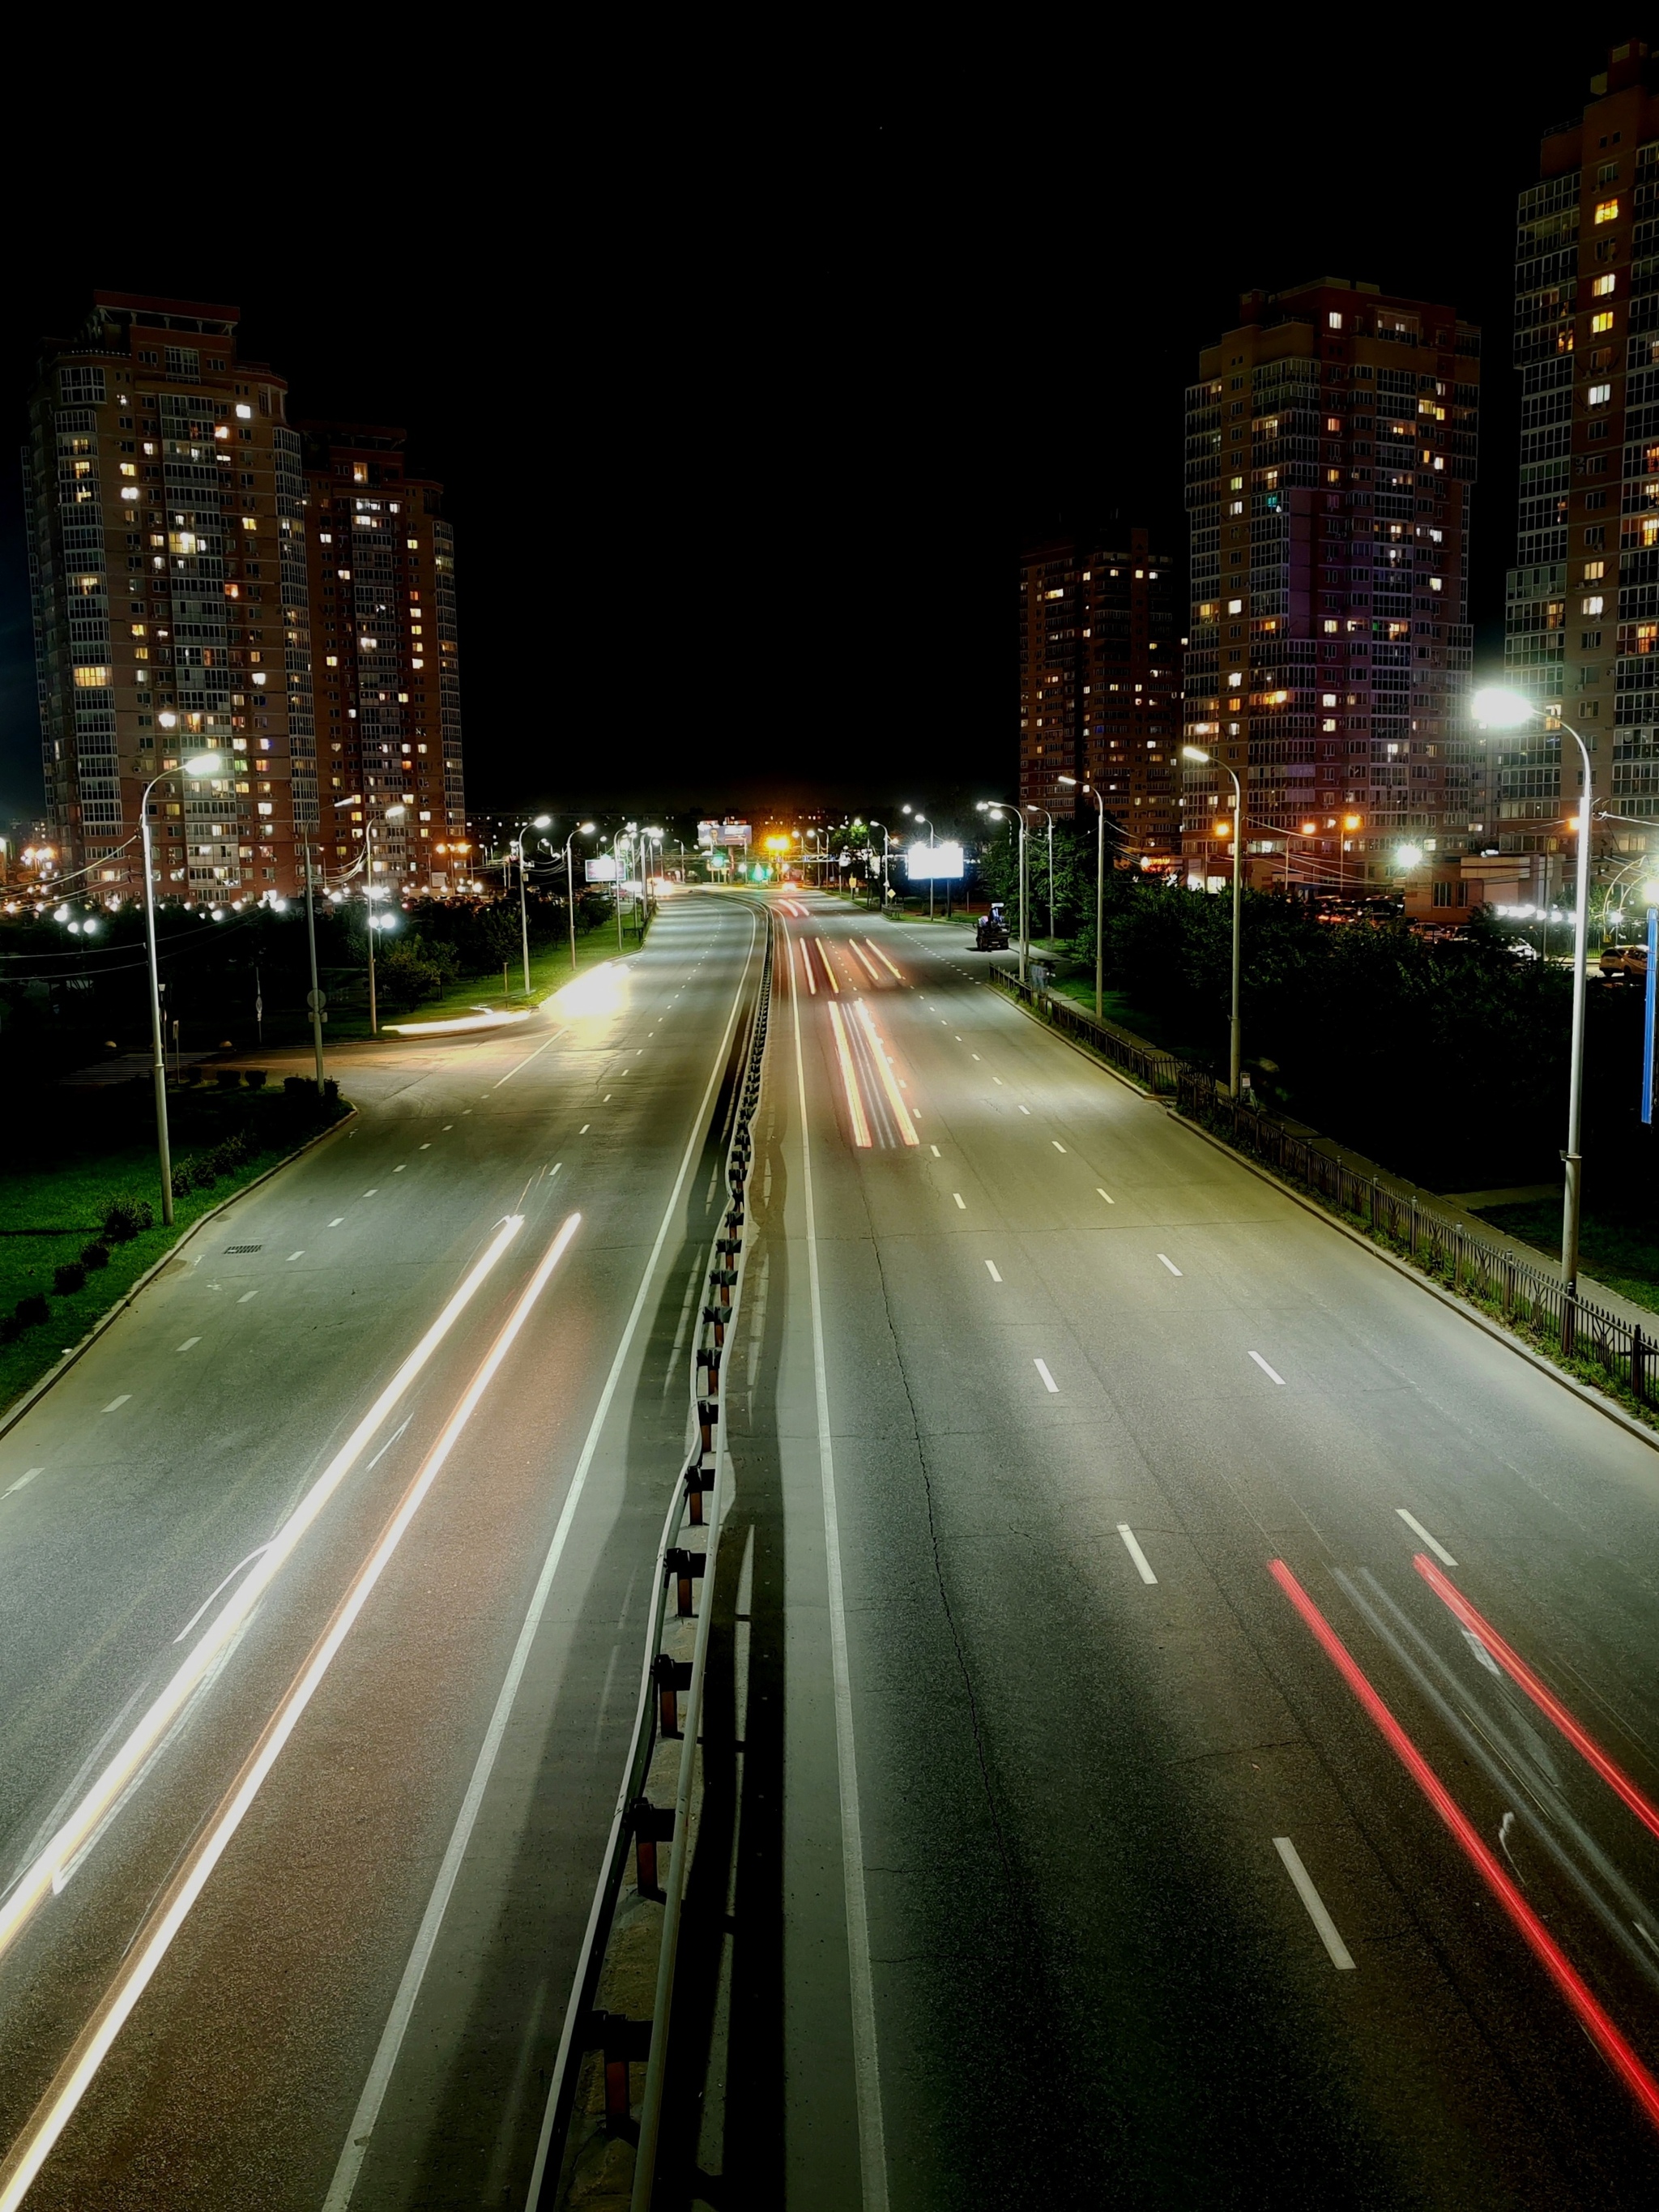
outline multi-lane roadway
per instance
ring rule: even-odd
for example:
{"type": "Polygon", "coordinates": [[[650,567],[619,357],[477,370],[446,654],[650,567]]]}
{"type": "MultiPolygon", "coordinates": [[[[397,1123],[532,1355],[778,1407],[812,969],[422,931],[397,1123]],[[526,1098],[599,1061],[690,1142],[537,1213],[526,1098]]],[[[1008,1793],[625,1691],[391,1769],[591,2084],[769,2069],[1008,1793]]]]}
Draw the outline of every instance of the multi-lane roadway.
{"type": "MultiPolygon", "coordinates": [[[[1616,2207],[1651,2201],[1659,2178],[1659,1459],[1649,1443],[987,988],[961,932],[891,926],[806,893],[775,906],[781,956],[757,1139],[744,1331],[726,1370],[735,1491],[715,1584],[703,1811],[670,2067],[671,2202],[834,2212],[965,2206],[1616,2207]]],[[[0,2205],[380,2209],[522,2203],[631,1720],[654,1545],[684,1433],[686,1365],[713,1220],[729,1072],[765,923],[752,902],[671,901],[642,953],[515,1031],[366,1049],[345,1072],[356,1119],[213,1223],[0,1443],[0,2205]]]]}
{"type": "Polygon", "coordinates": [[[807,894],[783,915],[787,979],[773,1020],[746,1349],[732,1438],[738,1486],[724,1603],[730,1661],[705,1723],[737,1797],[729,1867],[702,1871],[730,1919],[707,2003],[708,2081],[678,2117],[712,2203],[843,2206],[1613,2207],[1654,2201],[1659,2172],[1659,1454],[1472,1320],[1070,1048],[983,982],[961,933],[885,925],[807,894]]]}
{"type": "Polygon", "coordinates": [[[762,925],[750,909],[689,899],[665,910],[641,955],[581,982],[531,1024],[485,1036],[400,1041],[342,1060],[356,1118],[194,1237],[130,1310],[0,1442],[0,2199],[42,2208],[320,2208],[500,2204],[523,2201],[562,2014],[627,1741],[652,1551],[684,1431],[687,1300],[707,1247],[732,1040],[754,984],[762,925]]]}

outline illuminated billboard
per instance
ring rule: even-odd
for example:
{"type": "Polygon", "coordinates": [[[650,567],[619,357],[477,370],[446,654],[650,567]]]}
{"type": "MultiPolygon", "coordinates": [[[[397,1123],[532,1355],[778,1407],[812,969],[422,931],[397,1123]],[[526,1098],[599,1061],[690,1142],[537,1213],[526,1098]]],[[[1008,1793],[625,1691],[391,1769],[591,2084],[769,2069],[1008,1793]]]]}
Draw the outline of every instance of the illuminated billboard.
{"type": "Polygon", "coordinates": [[[697,824],[697,843],[705,849],[716,847],[747,850],[752,841],[752,827],[747,821],[720,820],[702,820],[697,824]]]}
{"type": "Polygon", "coordinates": [[[908,848],[905,855],[908,877],[911,881],[958,880],[964,875],[963,849],[960,842],[941,842],[933,845],[916,844],[908,848]]]}
{"type": "Polygon", "coordinates": [[[588,859],[585,863],[586,880],[591,883],[613,883],[617,880],[617,865],[614,856],[607,854],[588,859]]]}

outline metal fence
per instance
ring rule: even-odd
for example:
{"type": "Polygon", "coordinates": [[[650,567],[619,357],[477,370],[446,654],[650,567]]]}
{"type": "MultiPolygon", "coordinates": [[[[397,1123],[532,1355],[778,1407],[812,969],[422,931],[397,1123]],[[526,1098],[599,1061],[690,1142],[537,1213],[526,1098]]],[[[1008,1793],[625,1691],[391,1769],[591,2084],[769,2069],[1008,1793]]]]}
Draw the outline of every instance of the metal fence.
{"type": "Polygon", "coordinates": [[[1082,1042],[1154,1092],[1173,1095],[1187,1064],[1172,1054],[1160,1052],[1097,1018],[1079,1003],[1020,982],[1015,972],[993,966],[988,971],[991,981],[1063,1034],[1082,1042]]]}
{"type": "Polygon", "coordinates": [[[690,1357],[689,1457],[674,1486],[657,1554],[657,1574],[630,1749],[565,2020],[529,2194],[531,2212],[549,2212],[570,2200],[581,2152],[596,2140],[635,2139],[632,2212],[647,2212],[653,2195],[681,1911],[688,1872],[700,1724],[720,1528],[732,1480],[721,1414],[723,1365],[733,1342],[744,1273],[746,1199],[771,996],[774,936],[769,921],[758,990],[741,1066],[725,1170],[728,1204],[708,1256],[707,1297],[690,1357]],[[661,1907],[653,2002],[643,2018],[602,2008],[599,2003],[632,1851],[635,1880],[631,1900],[661,1907]],[[673,1803],[653,1803],[647,1793],[655,1754],[668,1741],[680,1742],[673,1803]],[[641,2098],[634,2100],[635,2069],[646,2067],[641,2098]],[[658,1853],[668,1847],[665,1873],[658,1853]]]}
{"type": "Polygon", "coordinates": [[[1352,1170],[1255,1109],[1237,1103],[1207,1075],[1183,1066],[1177,1085],[1177,1109],[1224,1139],[1231,1147],[1261,1159],[1321,1197],[1334,1209],[1395,1243],[1424,1271],[1460,1293],[1496,1308],[1509,1322],[1565,1356],[1592,1363],[1645,1406],[1659,1407],[1653,1335],[1582,1297],[1569,1297],[1561,1280],[1516,1254],[1501,1249],[1380,1181],[1352,1170]]]}

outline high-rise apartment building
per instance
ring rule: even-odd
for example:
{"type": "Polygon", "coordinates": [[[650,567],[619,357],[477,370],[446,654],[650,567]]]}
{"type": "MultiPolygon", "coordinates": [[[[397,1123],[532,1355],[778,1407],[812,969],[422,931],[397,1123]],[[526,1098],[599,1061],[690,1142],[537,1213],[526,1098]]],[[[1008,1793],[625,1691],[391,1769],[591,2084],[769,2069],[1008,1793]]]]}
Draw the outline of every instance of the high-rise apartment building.
{"type": "MultiPolygon", "coordinates": [[[[1636,40],[1613,49],[1580,117],[1545,131],[1539,182],[1521,193],[1517,214],[1515,362],[1522,378],[1521,471],[1516,564],[1508,579],[1506,654],[1510,678],[1582,732],[1592,757],[1592,799],[1603,822],[1599,845],[1638,854],[1650,842],[1644,819],[1659,816],[1659,91],[1646,45],[1636,40]]],[[[1561,738],[1535,731],[1492,739],[1498,842],[1504,851],[1548,854],[1563,850],[1583,772],[1571,766],[1563,788],[1561,738]]]]}
{"type": "Polygon", "coordinates": [[[442,892],[455,888],[470,867],[463,785],[454,548],[439,484],[405,474],[403,430],[367,425],[305,425],[307,540],[320,753],[323,765],[323,840],[332,871],[356,861],[372,836],[375,879],[388,888],[442,892]]]}
{"type": "MultiPolygon", "coordinates": [[[[1186,740],[1236,769],[1246,789],[1245,849],[1253,877],[1330,887],[1389,876],[1402,831],[1438,856],[1479,848],[1488,834],[1484,756],[1455,719],[1471,658],[1467,547],[1478,426],[1480,335],[1448,307],[1330,277],[1284,293],[1246,295],[1240,325],[1200,353],[1200,380],[1187,393],[1186,499],[1191,525],[1191,607],[1185,665],[1186,740]]],[[[1224,874],[1233,826],[1231,782],[1212,767],[1187,768],[1185,848],[1191,881],[1224,874]]]]}
{"type": "Polygon", "coordinates": [[[139,807],[148,804],[162,891],[200,901],[256,897],[296,886],[296,841],[314,834],[318,808],[299,435],[286,424],[286,383],[268,367],[238,356],[235,307],[100,292],[75,337],[46,342],[30,404],[24,476],[47,813],[59,854],[60,879],[93,895],[127,896],[143,884],[139,807]],[[209,750],[224,754],[224,775],[162,781],[143,799],[149,780],[209,750]]]}
{"type": "Polygon", "coordinates": [[[1020,800],[1068,817],[1079,811],[1092,822],[1092,808],[1058,779],[1063,774],[1095,786],[1119,827],[1121,854],[1154,866],[1174,864],[1179,855],[1180,647],[1176,631],[1176,593],[1171,562],[1152,551],[1146,530],[1131,529],[1115,549],[1109,535],[1057,538],[1026,548],[1020,562],[1020,800]]]}

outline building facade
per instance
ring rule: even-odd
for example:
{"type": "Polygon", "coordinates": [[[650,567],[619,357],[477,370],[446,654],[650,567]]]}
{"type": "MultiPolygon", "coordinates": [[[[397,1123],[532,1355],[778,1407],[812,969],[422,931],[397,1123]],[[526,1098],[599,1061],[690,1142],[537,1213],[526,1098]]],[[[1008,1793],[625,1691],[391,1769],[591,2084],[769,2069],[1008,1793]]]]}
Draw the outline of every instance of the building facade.
{"type": "MultiPolygon", "coordinates": [[[[1477,453],[1480,336],[1449,307],[1329,277],[1280,295],[1246,295],[1240,325],[1200,354],[1200,380],[1187,392],[1185,495],[1191,531],[1190,612],[1185,660],[1185,740],[1236,769],[1246,791],[1245,848],[1253,878],[1338,891],[1390,877],[1402,834],[1438,855],[1479,848],[1488,835],[1485,754],[1456,718],[1472,657],[1468,598],[1468,536],[1477,453]]],[[[1232,786],[1216,768],[1186,767],[1184,846],[1189,881],[1213,881],[1231,866],[1232,786]]]]}
{"type": "Polygon", "coordinates": [[[323,785],[323,840],[331,873],[356,866],[372,840],[374,878],[390,890],[446,893],[471,873],[464,794],[454,546],[438,484],[405,474],[403,430],[364,425],[309,424],[306,426],[307,544],[314,631],[315,681],[323,785]]]}
{"type": "MultiPolygon", "coordinates": [[[[1647,46],[1636,40],[1613,49],[1579,118],[1551,128],[1542,137],[1539,182],[1521,193],[1517,212],[1515,362],[1522,380],[1521,477],[1515,567],[1508,576],[1505,652],[1510,679],[1582,732],[1590,753],[1597,848],[1605,860],[1648,850],[1659,807],[1659,95],[1647,46]]],[[[1564,787],[1560,736],[1517,733],[1492,739],[1499,847],[1505,852],[1554,854],[1570,842],[1583,770],[1570,764],[1564,787]]]]}
{"type": "Polygon", "coordinates": [[[1152,551],[1147,532],[1133,528],[1115,550],[1107,535],[1057,538],[1028,546],[1020,562],[1019,799],[1060,816],[1094,818],[1092,806],[1058,779],[1063,775],[1095,787],[1118,826],[1121,854],[1155,867],[1176,864],[1180,852],[1180,656],[1175,576],[1170,561],[1152,551]]]}
{"type": "Polygon", "coordinates": [[[239,357],[235,307],[100,292],[75,337],[46,343],[32,398],[23,461],[46,806],[64,888],[118,899],[142,886],[141,807],[148,807],[161,890],[204,903],[257,897],[295,887],[297,842],[316,833],[318,797],[299,436],[286,422],[286,383],[267,366],[239,357]],[[224,755],[224,774],[198,781],[167,772],[206,750],[224,755]]]}

